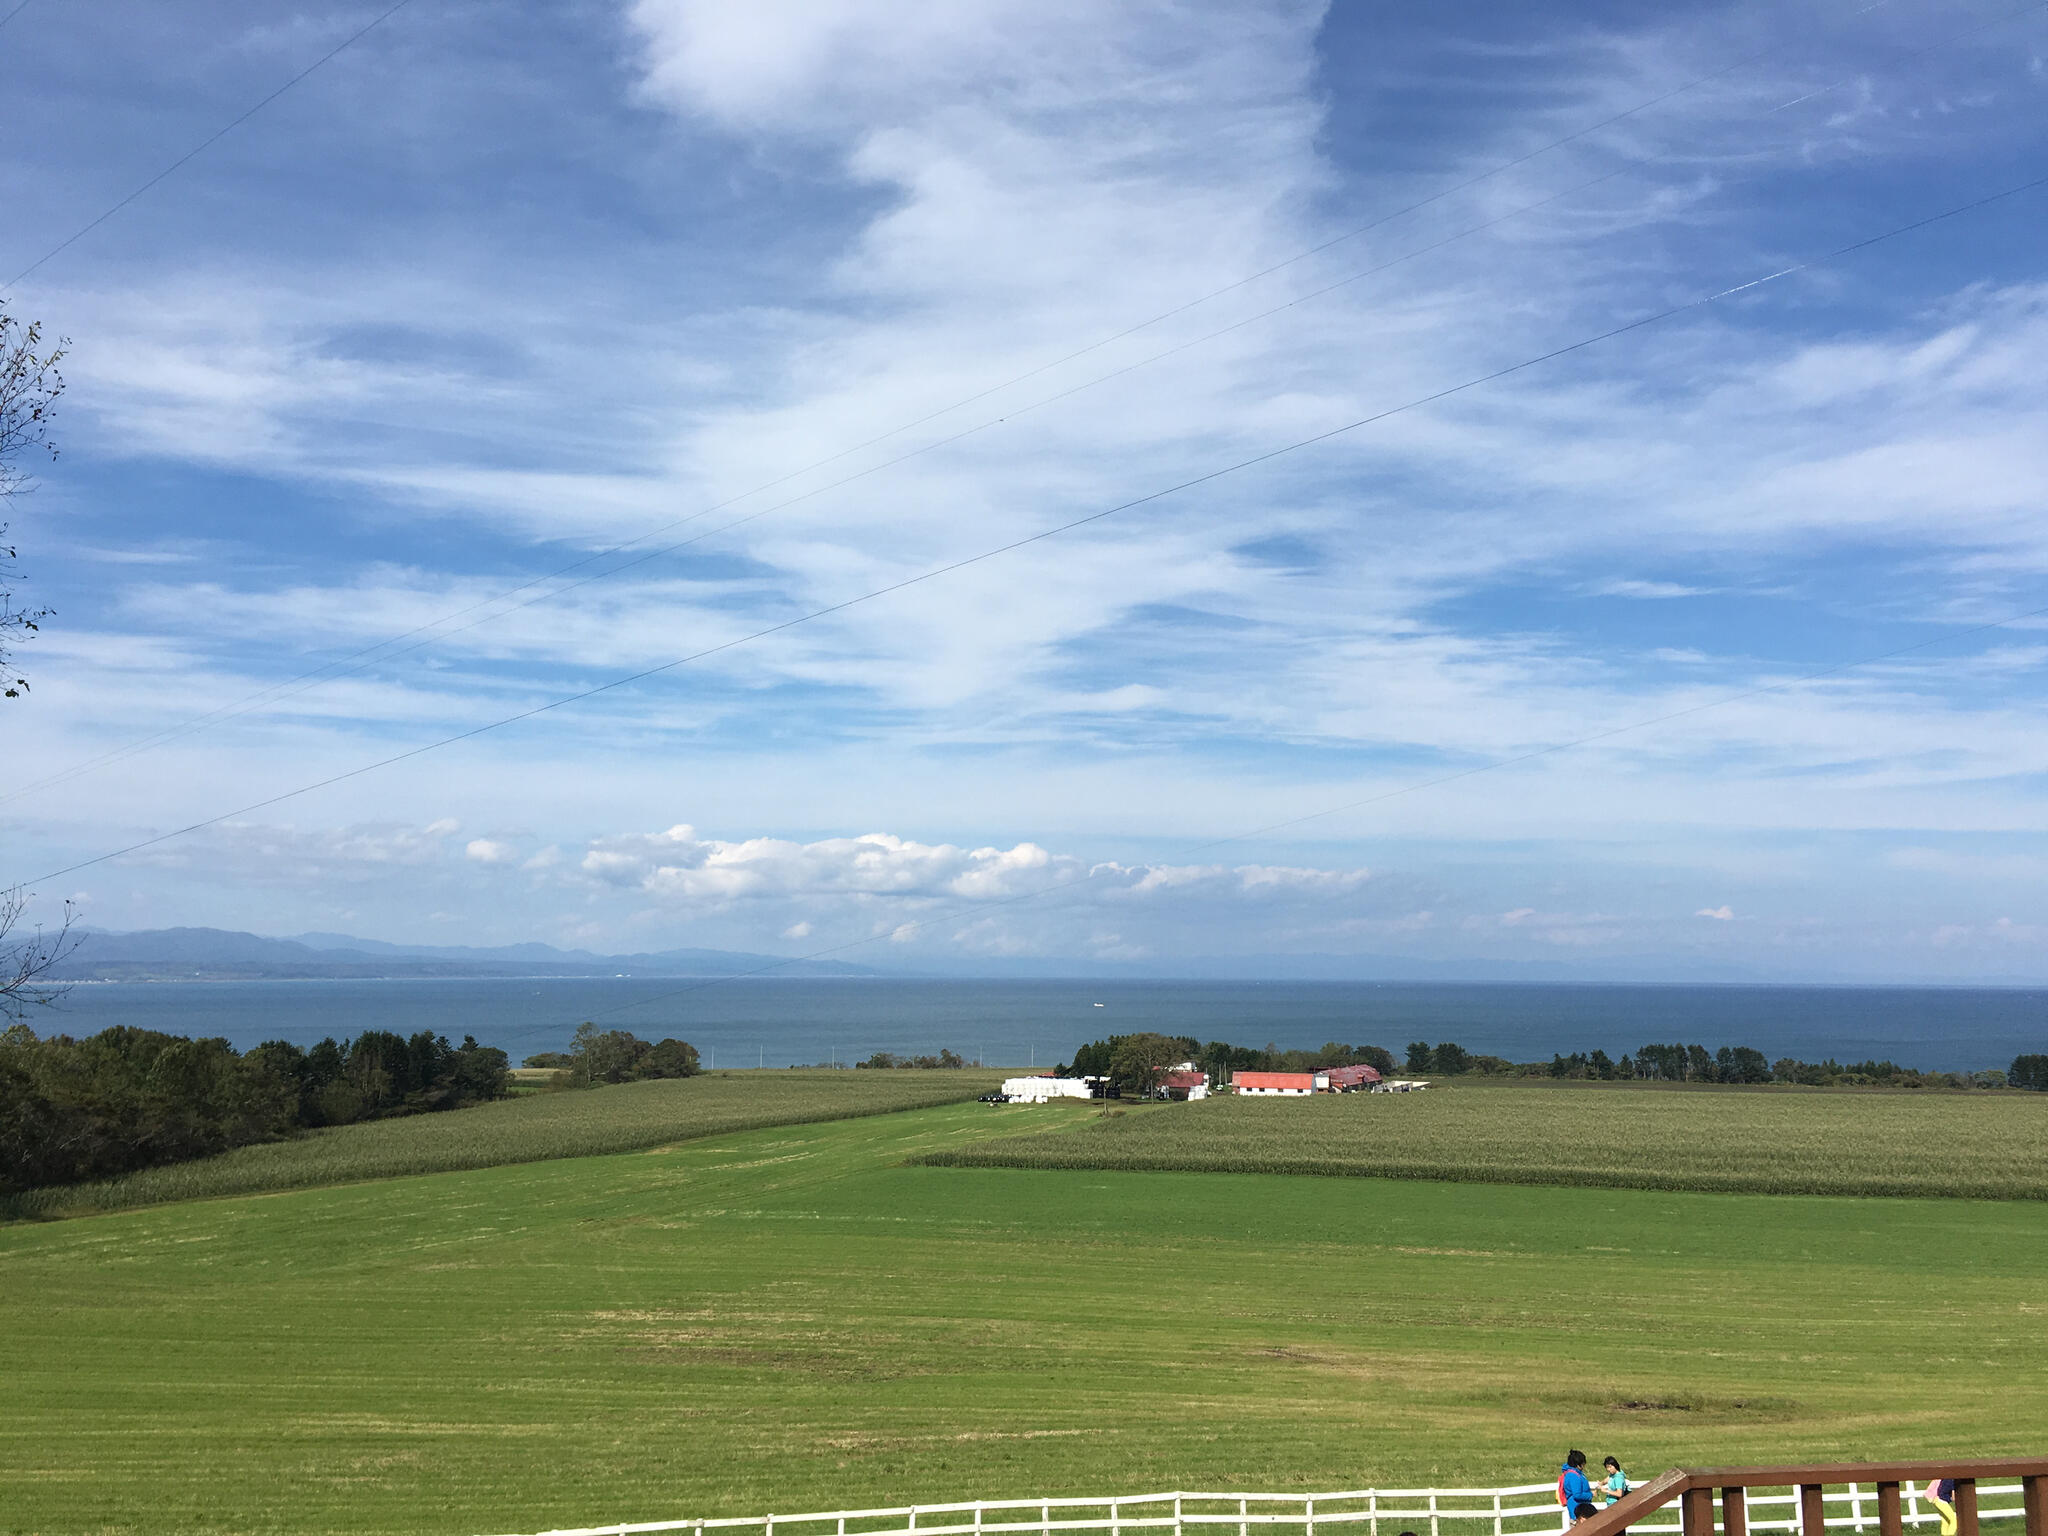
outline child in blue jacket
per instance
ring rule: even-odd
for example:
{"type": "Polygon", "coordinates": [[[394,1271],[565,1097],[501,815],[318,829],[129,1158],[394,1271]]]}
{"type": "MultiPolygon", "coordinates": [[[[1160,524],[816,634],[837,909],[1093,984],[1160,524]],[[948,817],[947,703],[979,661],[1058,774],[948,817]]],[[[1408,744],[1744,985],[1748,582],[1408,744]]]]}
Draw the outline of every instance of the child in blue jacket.
{"type": "Polygon", "coordinates": [[[1569,1451],[1561,1472],[1559,1483],[1559,1497],[1565,1512],[1566,1526],[1593,1515],[1595,1511],[1593,1488],[1585,1473],[1587,1458],[1582,1451],[1575,1449],[1569,1451]]]}

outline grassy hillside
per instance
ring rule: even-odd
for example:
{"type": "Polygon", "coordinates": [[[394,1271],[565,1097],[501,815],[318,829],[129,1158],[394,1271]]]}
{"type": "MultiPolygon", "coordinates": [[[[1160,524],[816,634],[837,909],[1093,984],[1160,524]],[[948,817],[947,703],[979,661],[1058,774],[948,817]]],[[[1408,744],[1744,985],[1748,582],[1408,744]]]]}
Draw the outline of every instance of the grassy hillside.
{"type": "Polygon", "coordinates": [[[0,1230],[0,1378],[8,1383],[9,1433],[0,1439],[0,1528],[13,1532],[404,1532],[440,1536],[706,1514],[1186,1486],[1285,1488],[1541,1481],[1565,1444],[1621,1454],[1639,1474],[1673,1464],[2037,1451],[2048,1415],[2048,1204],[1749,1197],[1230,1175],[903,1167],[906,1156],[1087,1110],[1000,1111],[965,1103],[902,1115],[747,1132],[641,1152],[163,1207],[0,1230]]]}
{"type": "Polygon", "coordinates": [[[998,1085],[1000,1071],[790,1071],[716,1072],[698,1077],[622,1084],[586,1091],[527,1095],[461,1110],[331,1128],[296,1140],[243,1147],[219,1156],[142,1171],[103,1183],[39,1190],[0,1201],[0,1217],[67,1215],[200,1198],[346,1183],[388,1177],[638,1150],[678,1140],[751,1128],[885,1113],[969,1099],[998,1085]]]}
{"type": "Polygon", "coordinates": [[[1728,1192],[2048,1198],[2048,1095],[1741,1090],[1512,1082],[1459,1084],[1414,1094],[1325,1096],[1296,1100],[1223,1098],[1089,1119],[1065,1135],[1030,1135],[935,1151],[930,1159],[955,1166],[1285,1173],[1728,1192]]]}

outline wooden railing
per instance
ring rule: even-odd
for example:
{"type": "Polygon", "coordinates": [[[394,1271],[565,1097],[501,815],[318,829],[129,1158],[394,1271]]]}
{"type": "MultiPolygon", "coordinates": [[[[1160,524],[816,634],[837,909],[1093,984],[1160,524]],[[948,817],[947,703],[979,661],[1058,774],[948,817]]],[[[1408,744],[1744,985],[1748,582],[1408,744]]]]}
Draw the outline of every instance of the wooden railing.
{"type": "MultiPolygon", "coordinates": [[[[919,1536],[1405,1536],[1559,1536],[1561,1517],[1552,1480],[1493,1489],[1374,1489],[1313,1493],[1179,1491],[1103,1498],[1006,1499],[869,1509],[609,1523],[548,1536],[919,1536]]],[[[2048,1536],[2041,1515],[2048,1460],[1715,1469],[1670,1471],[1570,1530],[1574,1536],[1715,1536],[1715,1500],[1721,1500],[1721,1536],[1901,1536],[1935,1536],[1936,1512],[1901,1489],[1937,1477],[1957,1477],[1958,1536],[1977,1536],[1980,1517],[1989,1527],[1981,1536],[2020,1536],[2013,1527],[2023,1519],[2025,1536],[2048,1536]]]]}
{"type": "MultiPolygon", "coordinates": [[[[1853,1522],[1827,1514],[1830,1485],[1872,1490],[1879,1536],[1903,1536],[1906,1502],[1915,1500],[1926,1481],[1954,1478],[1957,1536],[1979,1536],[1979,1487],[1985,1482],[2017,1483],[2025,1536],[2048,1536],[2048,1515],[2044,1515],[2044,1494],[2048,1494],[2048,1458],[1689,1469],[1673,1469],[1570,1528],[1570,1536],[1618,1536],[1668,1504],[1679,1504],[1681,1536],[1716,1536],[1716,1505],[1718,1501],[1720,1536],[1749,1536],[1751,1490],[1790,1489],[1793,1501],[1780,1496],[1771,1502],[1796,1502],[1799,1536],[1828,1536],[1828,1528],[1853,1522]]],[[[1925,1523],[1925,1515],[1916,1511],[1915,1525],[1925,1523]]],[[[1855,1527],[1865,1526],[1859,1512],[1855,1527]]]]}

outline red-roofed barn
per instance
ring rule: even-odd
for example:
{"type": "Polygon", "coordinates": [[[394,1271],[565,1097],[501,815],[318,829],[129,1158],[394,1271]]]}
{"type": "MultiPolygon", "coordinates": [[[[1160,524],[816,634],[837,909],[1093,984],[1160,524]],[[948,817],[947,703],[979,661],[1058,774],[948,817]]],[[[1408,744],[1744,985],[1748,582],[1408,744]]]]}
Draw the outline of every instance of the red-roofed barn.
{"type": "Polygon", "coordinates": [[[1317,1089],[1317,1074],[1306,1072],[1281,1072],[1239,1071],[1233,1074],[1233,1086],[1240,1095],[1310,1095],[1317,1089]]]}

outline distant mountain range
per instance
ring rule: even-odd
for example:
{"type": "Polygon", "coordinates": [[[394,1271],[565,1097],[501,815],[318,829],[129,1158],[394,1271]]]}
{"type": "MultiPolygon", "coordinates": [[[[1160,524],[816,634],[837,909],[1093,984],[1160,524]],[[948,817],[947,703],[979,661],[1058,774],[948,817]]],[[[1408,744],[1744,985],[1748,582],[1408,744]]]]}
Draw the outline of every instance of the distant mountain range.
{"type": "Polygon", "coordinates": [[[178,928],[123,933],[74,929],[79,944],[50,974],[54,981],[467,978],[562,976],[585,977],[676,977],[725,976],[772,966],[776,975],[819,977],[874,976],[886,973],[857,965],[826,961],[785,961],[773,956],[700,948],[612,956],[530,942],[493,948],[394,944],[337,934],[309,933],[288,940],[209,928],[178,928]]]}
{"type": "Polygon", "coordinates": [[[51,975],[57,981],[602,977],[728,977],[760,970],[773,977],[880,977],[961,980],[1152,980],[1261,982],[1562,984],[2042,986],[2040,975],[1944,976],[1757,971],[1689,956],[1577,957],[1570,961],[1448,960],[1378,955],[1214,955],[1118,963],[1062,957],[921,956],[917,971],[709,949],[605,954],[532,942],[493,947],[406,945],[318,931],[281,939],[210,928],[183,927],[127,933],[74,929],[82,943],[51,975]]]}
{"type": "Polygon", "coordinates": [[[1625,981],[1740,982],[1760,979],[1730,967],[1651,961],[1610,961],[1603,965],[1500,961],[1434,961],[1384,956],[1220,955],[1137,966],[1069,958],[931,957],[921,973],[830,961],[785,960],[765,954],[704,949],[607,954],[530,942],[493,947],[407,945],[318,931],[281,939],[197,926],[124,933],[75,929],[81,945],[51,974],[58,981],[109,981],[577,977],[725,977],[758,970],[789,977],[905,977],[918,974],[955,979],[1173,979],[1177,980],[1580,983],[1625,981]]]}

